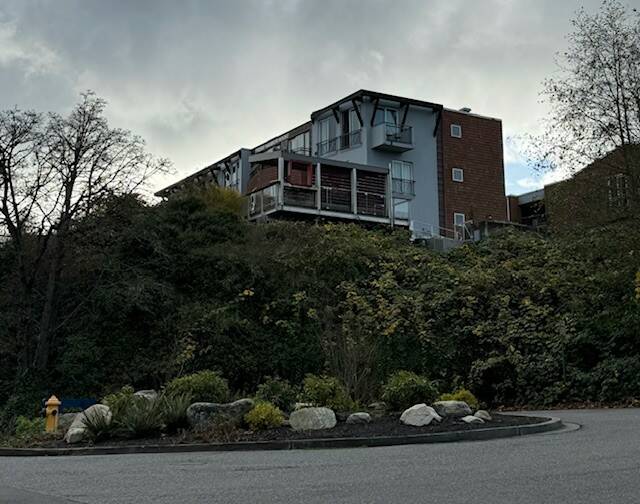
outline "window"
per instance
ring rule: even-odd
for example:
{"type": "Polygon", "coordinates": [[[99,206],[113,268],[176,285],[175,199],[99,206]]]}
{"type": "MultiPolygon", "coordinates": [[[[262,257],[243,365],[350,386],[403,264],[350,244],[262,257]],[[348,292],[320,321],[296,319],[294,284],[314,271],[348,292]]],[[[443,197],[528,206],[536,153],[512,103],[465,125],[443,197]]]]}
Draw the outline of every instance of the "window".
{"type": "Polygon", "coordinates": [[[459,182],[463,182],[464,180],[464,173],[463,169],[459,168],[453,168],[452,171],[452,177],[453,181],[459,182]]]}
{"type": "Polygon", "coordinates": [[[465,223],[466,221],[465,214],[456,212],[454,215],[454,237],[460,240],[464,239],[466,234],[465,231],[465,223]]]}
{"type": "Polygon", "coordinates": [[[391,161],[392,185],[393,192],[403,194],[414,194],[413,164],[409,162],[398,160],[391,161]]]}
{"type": "Polygon", "coordinates": [[[310,155],[310,134],[308,131],[298,135],[289,141],[289,150],[294,153],[302,154],[306,155],[310,155]]]}
{"type": "Polygon", "coordinates": [[[323,142],[329,140],[330,134],[330,119],[328,118],[320,121],[320,125],[319,138],[320,142],[323,142]]]}
{"type": "Polygon", "coordinates": [[[389,108],[379,107],[376,111],[374,119],[374,125],[378,125],[384,123],[392,125],[398,125],[398,113],[397,109],[389,108]]]}
{"type": "Polygon", "coordinates": [[[461,125],[455,124],[451,124],[451,136],[455,138],[462,138],[462,129],[461,125]]]}
{"type": "Polygon", "coordinates": [[[465,218],[465,214],[463,213],[456,213],[458,212],[454,213],[454,225],[457,226],[464,226],[466,220],[465,218]]]}
{"type": "Polygon", "coordinates": [[[394,218],[408,220],[409,218],[409,200],[401,200],[393,199],[394,209],[394,218]]]}
{"type": "Polygon", "coordinates": [[[607,177],[608,195],[608,203],[610,207],[617,208],[626,208],[629,204],[629,180],[627,175],[621,173],[607,177]]]}
{"type": "Polygon", "coordinates": [[[336,150],[336,146],[331,143],[335,143],[330,140],[330,118],[327,118],[320,121],[319,128],[319,133],[318,154],[320,156],[332,151],[336,150]]]}

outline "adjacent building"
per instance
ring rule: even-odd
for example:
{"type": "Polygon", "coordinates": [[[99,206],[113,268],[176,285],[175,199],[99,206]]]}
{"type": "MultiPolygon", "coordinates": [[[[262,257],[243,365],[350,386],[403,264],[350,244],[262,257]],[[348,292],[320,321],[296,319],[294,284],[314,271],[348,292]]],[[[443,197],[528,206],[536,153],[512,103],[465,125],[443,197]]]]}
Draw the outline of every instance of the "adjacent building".
{"type": "Polygon", "coordinates": [[[539,229],[548,227],[555,230],[571,229],[580,226],[589,226],[600,225],[637,215],[640,201],[640,150],[637,146],[627,145],[616,148],[603,157],[591,163],[566,180],[547,185],[542,189],[517,196],[508,196],[509,220],[539,229]]]}
{"type": "Polygon", "coordinates": [[[158,192],[158,196],[167,197],[190,184],[215,184],[236,190],[247,197],[247,219],[258,221],[277,218],[321,218],[410,227],[415,236],[440,236],[463,239],[471,236],[471,230],[486,221],[507,221],[507,207],[505,195],[501,120],[473,114],[470,109],[452,110],[435,103],[365,90],[360,90],[310,114],[310,120],[252,149],[243,148],[158,192]]]}

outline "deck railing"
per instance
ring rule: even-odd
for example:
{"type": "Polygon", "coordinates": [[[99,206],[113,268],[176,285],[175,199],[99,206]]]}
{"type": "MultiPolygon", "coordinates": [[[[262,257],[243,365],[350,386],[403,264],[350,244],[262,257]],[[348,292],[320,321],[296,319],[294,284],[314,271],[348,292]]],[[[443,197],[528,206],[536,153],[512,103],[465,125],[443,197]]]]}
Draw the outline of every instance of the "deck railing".
{"type": "Polygon", "coordinates": [[[362,130],[358,129],[318,143],[317,146],[317,151],[319,156],[360,145],[362,144],[362,130]]]}

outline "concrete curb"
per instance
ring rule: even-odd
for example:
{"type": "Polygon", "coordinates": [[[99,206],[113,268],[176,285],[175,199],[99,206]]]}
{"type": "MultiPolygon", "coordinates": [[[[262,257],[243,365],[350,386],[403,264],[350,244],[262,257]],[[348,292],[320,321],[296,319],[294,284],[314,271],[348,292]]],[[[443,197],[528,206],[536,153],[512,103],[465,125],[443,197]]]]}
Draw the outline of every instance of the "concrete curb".
{"type": "Polygon", "coordinates": [[[330,438],[266,441],[225,443],[209,443],[165,445],[109,446],[66,448],[0,448],[0,457],[33,456],[55,456],[165,453],[272,450],[315,449],[394,446],[398,445],[438,443],[462,441],[477,441],[513,437],[552,431],[563,428],[563,423],[559,418],[551,417],[540,423],[516,426],[475,429],[471,430],[401,436],[385,436],[362,438],[330,438]]]}

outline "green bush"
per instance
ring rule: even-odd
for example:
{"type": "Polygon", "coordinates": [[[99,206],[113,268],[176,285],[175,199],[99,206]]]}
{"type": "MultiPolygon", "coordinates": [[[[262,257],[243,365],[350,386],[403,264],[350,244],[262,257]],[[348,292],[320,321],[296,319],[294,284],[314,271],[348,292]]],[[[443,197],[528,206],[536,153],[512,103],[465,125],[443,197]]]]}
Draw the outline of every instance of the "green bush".
{"type": "Polygon", "coordinates": [[[309,374],[304,379],[301,399],[305,402],[309,402],[319,406],[324,406],[339,411],[349,411],[354,407],[354,403],[348,394],[345,388],[337,378],[324,375],[319,376],[317,375],[309,374]]]}
{"type": "Polygon", "coordinates": [[[193,402],[225,402],[229,400],[230,393],[227,381],[214,371],[206,370],[174,379],[167,384],[166,389],[166,393],[173,396],[184,394],[190,395],[193,402]]]}
{"type": "Polygon", "coordinates": [[[162,419],[167,430],[173,432],[179,428],[186,427],[187,421],[186,411],[191,403],[191,396],[188,394],[183,394],[173,395],[163,394],[158,400],[160,401],[162,413],[162,419]]]}
{"type": "Polygon", "coordinates": [[[114,418],[115,424],[129,436],[135,438],[140,438],[158,435],[164,427],[163,402],[159,400],[150,400],[143,397],[134,397],[133,399],[119,416],[114,418]]]}
{"type": "Polygon", "coordinates": [[[128,385],[122,387],[119,391],[108,395],[103,398],[102,403],[106,405],[110,408],[112,415],[114,419],[121,417],[135,399],[134,392],[134,388],[128,385]]]}
{"type": "Polygon", "coordinates": [[[113,435],[116,428],[115,418],[112,413],[112,416],[110,420],[107,416],[94,410],[94,411],[84,416],[83,423],[89,435],[89,438],[93,441],[98,441],[106,439],[113,435]]]}
{"type": "Polygon", "coordinates": [[[461,388],[452,393],[442,394],[439,398],[440,401],[461,401],[466,403],[474,410],[478,409],[479,403],[478,399],[474,395],[473,393],[466,389],[461,388]]]}
{"type": "Polygon", "coordinates": [[[416,404],[424,403],[428,404],[434,401],[437,396],[437,390],[433,383],[425,377],[408,371],[397,371],[389,377],[388,381],[384,384],[383,389],[382,398],[392,409],[399,410],[408,408],[416,404]]]}
{"type": "Polygon", "coordinates": [[[267,377],[263,383],[259,385],[256,394],[256,398],[261,401],[270,402],[281,410],[284,411],[291,411],[293,408],[297,398],[298,393],[294,387],[286,380],[275,377],[276,378],[267,377]]]}
{"type": "Polygon", "coordinates": [[[284,421],[284,417],[281,410],[273,404],[266,402],[260,402],[248,413],[244,417],[245,421],[252,431],[257,431],[280,427],[284,421]]]}
{"type": "Polygon", "coordinates": [[[20,440],[24,441],[43,436],[45,431],[45,418],[36,418],[30,419],[23,416],[18,416],[15,421],[15,437],[20,440]]]}

